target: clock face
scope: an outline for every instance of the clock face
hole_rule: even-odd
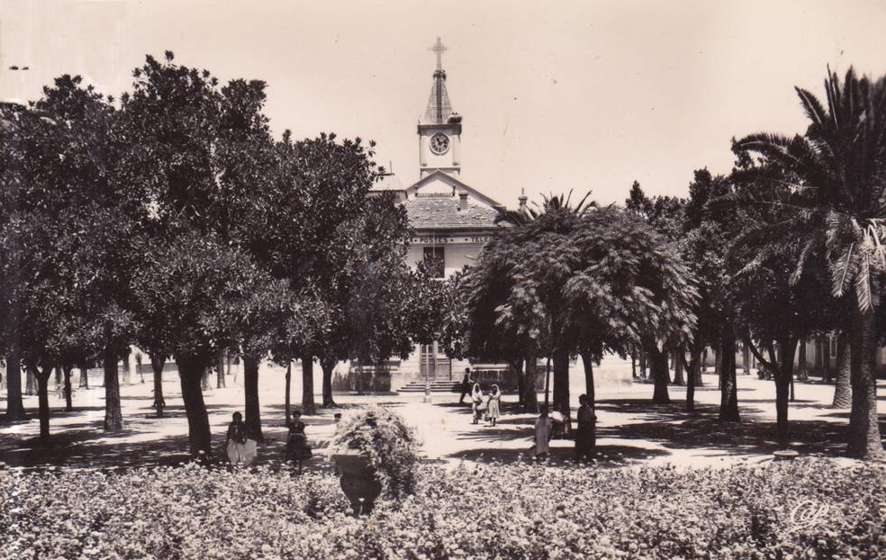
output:
[[[433,153],[437,155],[441,155],[446,153],[449,148],[449,140],[448,136],[441,132],[438,132],[431,137],[430,142],[430,148]]]

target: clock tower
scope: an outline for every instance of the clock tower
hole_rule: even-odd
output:
[[[454,176],[460,176],[461,116],[453,112],[446,87],[446,73],[442,66],[442,54],[447,50],[438,36],[436,44],[430,49],[436,54],[437,67],[433,75],[433,84],[425,113],[419,121],[417,129],[419,140],[420,179],[438,171]]]

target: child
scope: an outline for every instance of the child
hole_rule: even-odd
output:
[[[552,427],[552,420],[549,418],[547,409],[545,406],[535,424],[535,454],[537,458],[543,458],[548,456],[549,452],[549,442],[551,437]]]
[[[496,425],[497,420],[500,415],[500,407],[501,393],[497,384],[494,384],[487,401],[487,416],[492,426]]]
[[[478,424],[483,412],[483,395],[480,389],[480,385],[476,383],[473,385],[472,398],[473,424]]]

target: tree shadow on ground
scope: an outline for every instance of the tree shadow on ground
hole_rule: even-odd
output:
[[[127,431],[110,434],[97,434],[92,430],[69,430],[52,436],[45,442],[35,438],[22,439],[9,436],[0,436],[0,455],[8,467],[33,467],[38,468],[50,466],[85,468],[118,468],[180,465],[190,461],[188,436],[184,434],[141,441],[118,441],[135,433]],[[258,454],[254,465],[282,463],[285,458],[285,434],[281,437],[267,437],[258,446]],[[212,436],[213,460],[224,463],[226,457],[225,438],[223,434],[217,433]],[[308,467],[325,462],[325,457],[316,455],[302,465]],[[325,447],[326,442],[308,440],[314,450]]]
[[[678,422],[651,421],[613,426],[598,426],[597,437],[655,442],[665,447],[677,449],[712,449],[722,451],[724,455],[770,454],[780,448],[776,435],[776,422],[744,417],[742,423],[721,423],[714,415],[688,419]],[[801,453],[844,457],[847,426],[843,423],[824,420],[790,420],[789,447]]]
[[[73,406],[71,411],[66,411],[63,405],[56,407],[50,407],[50,422],[54,419],[60,418],[61,419],[68,418],[80,415],[86,412],[105,411],[105,406]],[[23,421],[11,421],[7,420],[5,414],[0,416],[0,425],[18,424],[23,422],[38,421],[38,410],[35,408],[26,408],[27,419]]]
[[[570,446],[566,447],[552,447],[547,460],[538,460],[534,457],[532,446],[521,449],[481,448],[459,451],[448,455],[448,457],[486,463],[511,463],[522,462],[530,464],[539,462],[549,466],[567,466],[576,464],[574,448]],[[597,445],[592,461],[582,462],[581,464],[590,468],[612,468],[638,464],[648,459],[670,455],[669,451],[658,449],[649,449],[637,446],[617,445]]]
[[[531,438],[533,430],[514,429],[477,425],[475,430],[456,432],[455,437],[457,440],[470,441],[508,441]]]
[[[642,420],[646,420],[662,422],[670,422],[701,417],[712,417],[717,418],[720,408],[718,404],[695,403],[693,412],[686,411],[686,404],[684,400],[673,400],[667,403],[655,403],[648,399],[609,399],[596,402],[596,410],[622,414],[629,414]],[[760,409],[744,406],[740,406],[749,401],[739,401],[741,415],[753,415],[763,413]]]

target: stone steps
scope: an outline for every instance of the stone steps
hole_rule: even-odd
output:
[[[432,380],[430,383],[430,391],[433,393],[451,393],[455,382],[448,380]],[[398,389],[397,393],[424,393],[426,388],[426,383],[423,381],[414,381]]]

